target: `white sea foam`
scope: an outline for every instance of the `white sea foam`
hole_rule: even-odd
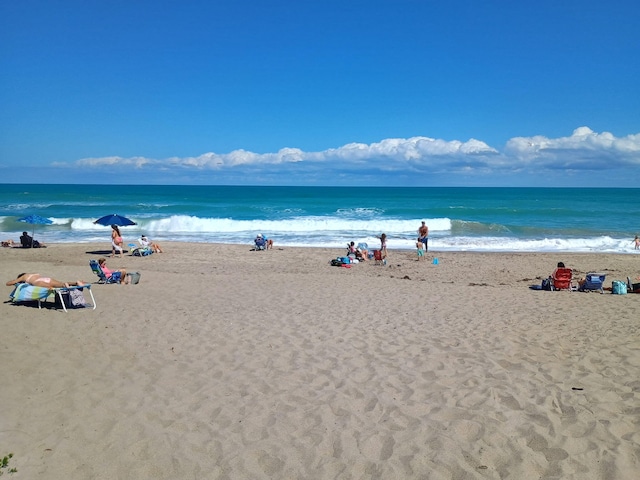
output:
[[[136,240],[143,232],[158,241],[216,242],[234,244],[250,244],[257,233],[262,233],[273,239],[280,246],[326,247],[341,249],[350,241],[367,243],[370,248],[377,248],[381,243],[377,237],[383,232],[387,234],[389,249],[414,249],[420,220],[368,219],[344,218],[340,216],[297,217],[284,220],[238,220],[227,218],[203,218],[194,216],[176,215],[160,219],[137,218],[138,225],[120,228],[126,244]],[[630,239],[605,236],[586,238],[525,238],[506,235],[497,236],[487,228],[471,228],[469,234],[452,234],[452,221],[447,218],[425,219],[430,229],[429,251],[509,252],[592,252],[635,253]],[[82,218],[51,218],[53,225],[37,226],[36,236],[50,243],[81,242],[110,242],[110,227],[93,224],[94,219]],[[14,232],[4,232],[7,238],[17,237],[24,228],[16,223]]]

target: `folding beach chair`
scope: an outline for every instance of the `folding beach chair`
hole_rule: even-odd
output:
[[[147,246],[142,246],[136,247],[132,244],[134,248],[131,249],[131,255],[134,256],[148,256],[154,253],[151,247]]]
[[[381,250],[373,250],[375,265],[384,265],[386,264],[386,260],[385,260]]]
[[[551,284],[552,290],[567,290],[572,291],[572,270],[569,268],[557,268],[553,273],[551,280]]]
[[[268,249],[267,248],[267,243],[266,239],[262,236],[260,234],[254,241],[255,246],[254,247],[255,251],[259,251]]]
[[[602,294],[604,291],[604,282],[606,278],[606,274],[602,273],[587,273],[584,282],[579,286],[579,291],[598,291]]]
[[[93,272],[97,275],[99,279],[97,283],[102,284],[107,284],[120,283],[121,277],[121,272],[115,272],[109,277],[104,273],[98,261],[94,260],[90,260],[90,266]]]
[[[42,302],[47,300],[50,295],[57,296],[64,311],[67,312],[67,308],[79,308],[88,306],[84,297],[84,290],[88,291],[91,296],[93,311],[96,307],[95,299],[91,290],[91,285],[73,286],[62,288],[50,288],[35,286],[25,283],[18,283],[9,296],[13,303],[32,302],[37,301],[39,310],[42,306]]]

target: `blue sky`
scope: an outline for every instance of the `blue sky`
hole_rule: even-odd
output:
[[[587,1],[436,1],[426,0],[308,1],[254,0],[230,1],[0,1],[0,181],[5,183],[246,184],[289,185],[640,186],[640,3],[636,0]]]

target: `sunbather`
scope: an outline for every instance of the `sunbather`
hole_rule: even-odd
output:
[[[69,282],[65,282],[54,279],[50,277],[44,277],[37,273],[20,273],[17,278],[6,282],[7,287],[20,283],[26,283],[35,286],[50,288],[63,288],[71,286],[79,286],[87,284],[83,281]]]

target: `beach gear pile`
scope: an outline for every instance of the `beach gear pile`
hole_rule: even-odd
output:
[[[342,256],[331,260],[330,262],[331,266],[335,266],[349,268],[354,264],[358,263],[360,262],[356,259],[349,256]]]

